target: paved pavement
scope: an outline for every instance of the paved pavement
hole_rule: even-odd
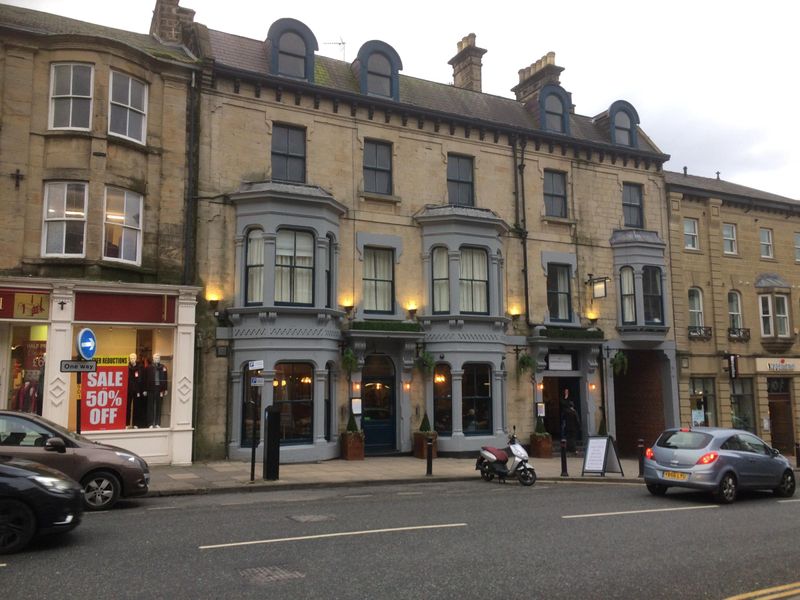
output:
[[[408,456],[388,457],[368,457],[362,461],[349,461],[338,459],[309,463],[280,465],[278,481],[267,481],[262,478],[262,463],[256,463],[254,482],[250,481],[251,463],[234,461],[198,462],[190,466],[152,466],[149,496],[162,496],[240,491],[257,491],[299,489],[303,488],[453,481],[476,479],[480,476],[475,469],[475,458],[437,458],[432,461],[432,475],[426,475],[427,461]],[[539,480],[571,480],[613,482],[641,482],[637,459],[621,459],[622,473],[590,474],[582,476],[583,458],[571,456],[567,460],[567,476],[562,476],[561,459],[557,457],[531,460]]]

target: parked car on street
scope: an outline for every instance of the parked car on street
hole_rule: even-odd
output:
[[[36,535],[63,533],[72,530],[80,523],[83,509],[83,496],[81,486],[75,481],[52,469],[29,461],[14,459],[0,454],[0,555],[22,550]]]
[[[36,415],[12,411],[0,411],[0,454],[35,461],[62,472],[80,483],[83,489],[86,510],[103,510],[111,508],[119,499],[144,495],[148,490],[150,474],[146,461],[130,451],[96,442]]]
[[[654,495],[661,496],[671,487],[692,488],[711,492],[720,503],[731,503],[736,499],[739,489],[762,489],[771,490],[780,497],[791,497],[795,491],[795,476],[791,465],[787,459],[757,436],[746,431],[735,429],[701,427],[668,429],[661,434],[654,445],[646,450],[643,475],[648,490]]]

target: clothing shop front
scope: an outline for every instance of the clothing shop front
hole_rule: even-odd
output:
[[[2,279],[0,286],[0,408],[33,412],[90,438],[134,451],[152,464],[190,464],[192,459],[195,315],[197,287],[65,281],[53,282],[28,278]],[[78,351],[78,339],[83,334],[93,340],[95,372],[75,372],[74,363],[83,360]]]

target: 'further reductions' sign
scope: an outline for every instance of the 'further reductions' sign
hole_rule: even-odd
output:
[[[86,373],[82,374],[81,390],[82,394],[81,431],[116,430],[125,428],[126,422],[126,414],[128,378],[128,358],[124,356],[118,357],[100,357],[95,359],[97,366],[95,372]]]

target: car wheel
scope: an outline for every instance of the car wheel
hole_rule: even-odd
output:
[[[666,493],[668,488],[665,485],[648,483],[646,485],[647,489],[652,495],[657,496],[664,496]]]
[[[36,532],[36,520],[32,511],[24,503],[11,499],[0,499],[0,554],[12,553],[20,550],[28,544]]]
[[[788,468],[783,474],[779,486],[773,490],[775,494],[780,497],[790,497],[794,495],[796,485],[795,478],[793,471]]]
[[[87,510],[94,511],[110,509],[117,501],[119,497],[121,487],[118,478],[113,474],[107,471],[97,471],[86,476],[81,482],[84,492],[84,505]]]
[[[721,503],[728,504],[732,503],[735,499],[737,494],[737,481],[735,475],[729,472],[722,477],[715,495],[717,501]]]

